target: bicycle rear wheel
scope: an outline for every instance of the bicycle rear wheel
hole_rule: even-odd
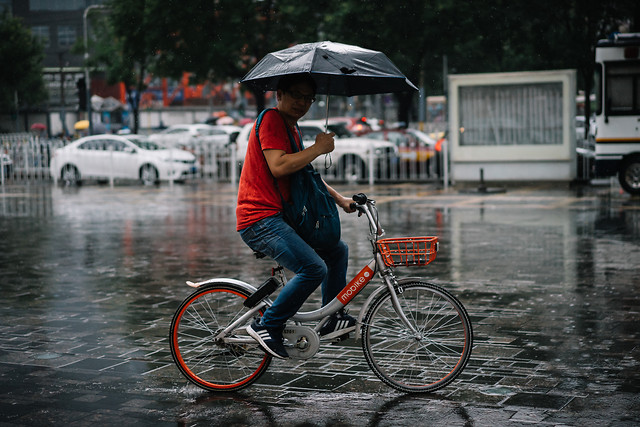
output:
[[[257,380],[266,371],[272,359],[254,342],[232,342],[222,339],[214,339],[218,333],[229,325],[247,310],[242,304],[250,292],[232,283],[216,283],[202,286],[185,299],[177,310],[172,320],[170,330],[170,346],[174,361],[184,376],[199,387],[213,391],[235,391],[248,386]],[[248,338],[244,326],[225,338]]]
[[[367,361],[371,369],[383,382],[396,389],[405,392],[432,392],[445,386],[455,379],[463,370],[470,357],[472,345],[472,328],[468,314],[460,302],[447,291],[431,283],[414,281],[399,285],[395,291],[403,312],[416,330],[417,334],[413,333],[400,319],[393,307],[390,292],[384,292],[374,300],[364,318],[362,347]]]

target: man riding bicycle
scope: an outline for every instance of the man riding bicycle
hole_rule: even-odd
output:
[[[281,265],[295,273],[260,319],[256,319],[246,330],[257,341],[266,352],[278,358],[288,358],[282,334],[286,321],[295,314],[315,289],[321,284],[323,306],[330,302],[346,286],[346,273],[348,261],[348,246],[341,240],[328,249],[313,249],[284,221],[282,200],[289,200],[290,175],[300,170],[320,155],[330,153],[334,148],[334,133],[320,133],[310,147],[294,152],[290,146],[289,133],[293,136],[300,149],[301,136],[297,132],[297,123],[308,111],[315,98],[316,84],[308,74],[282,76],[276,93],[277,109],[266,112],[260,126],[260,137],[258,142],[255,126],[251,132],[239,184],[237,207],[237,228],[243,240],[249,247],[274,259]],[[342,337],[355,329],[356,320],[341,310],[327,321],[320,330],[320,335],[326,338]],[[352,201],[325,183],[326,187],[338,206],[348,213],[356,211],[351,206]]]

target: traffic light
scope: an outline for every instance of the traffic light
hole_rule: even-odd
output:
[[[82,77],[77,80],[76,86],[78,91],[78,97],[79,111],[87,111],[87,105],[86,86],[86,82],[84,77]]]

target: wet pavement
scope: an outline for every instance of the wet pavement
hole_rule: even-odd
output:
[[[267,260],[256,261],[235,232],[235,190],[227,184],[204,183],[146,188],[137,186],[62,188],[45,185],[5,187],[0,194],[0,425],[90,425],[358,426],[438,425],[444,426],[547,425],[640,425],[640,200],[621,193],[617,187],[570,188],[566,184],[513,186],[498,195],[450,190],[445,192],[432,185],[335,186],[345,194],[363,191],[378,201],[380,216],[389,237],[412,235],[439,235],[441,244],[437,259],[426,268],[398,270],[398,276],[420,276],[451,290],[466,306],[473,320],[475,343],[470,362],[460,378],[442,390],[428,395],[404,395],[382,384],[367,367],[359,340],[324,346],[316,357],[303,361],[275,361],[256,385],[235,394],[209,393],[190,384],[172,363],[168,340],[169,323],[178,303],[192,291],[184,281],[230,276],[251,283],[262,283],[273,264]],[[363,239],[366,221],[344,214],[343,237],[351,249],[350,275],[355,274],[369,259],[369,244]],[[307,306],[316,306],[319,295],[314,295]],[[352,312],[365,300],[358,297]]]

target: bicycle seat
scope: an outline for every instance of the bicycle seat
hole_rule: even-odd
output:
[[[260,259],[265,257],[267,256],[263,253],[258,251],[253,251],[253,253],[256,259]]]

